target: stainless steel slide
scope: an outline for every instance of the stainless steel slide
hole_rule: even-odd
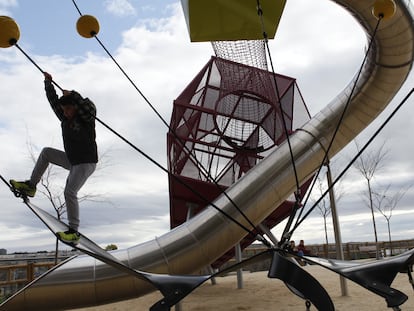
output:
[[[411,69],[413,58],[414,31],[412,17],[404,0],[396,0],[397,10],[393,19],[381,21],[372,50],[365,65],[344,119],[329,154],[331,158],[342,149],[379,115],[399,90]],[[1,307],[0,310],[59,310],[106,303],[140,296],[155,289],[145,282],[132,277],[88,256],[80,256],[59,267],[27,288]],[[135,269],[152,272],[174,274],[190,274],[208,265],[234,245],[247,233],[238,226],[229,220],[212,207],[208,207],[205,211],[173,230],[153,240],[113,253],[117,257]],[[228,194],[254,224],[259,224],[278,206],[292,194],[296,187],[289,150],[285,142],[228,190]],[[300,182],[304,181],[319,168],[324,155],[323,145],[326,149],[355,81],[351,81],[348,87],[320,112],[290,138]],[[348,10],[365,29],[370,37],[377,22],[371,11],[375,0],[336,0],[335,2]],[[221,196],[213,203],[247,227],[250,227],[226,197]]]

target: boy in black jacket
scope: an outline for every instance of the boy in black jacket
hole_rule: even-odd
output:
[[[96,106],[87,98],[83,98],[78,92],[64,90],[63,95],[59,98],[52,83],[52,76],[48,73],[44,71],[46,96],[53,110],[61,123],[63,142],[65,152],[49,147],[44,148],[40,154],[29,180],[20,182],[13,180],[9,180],[13,187],[31,197],[35,196],[36,190],[36,186],[50,163],[63,167],[69,171],[64,192],[70,230],[63,232],[58,232],[59,237],[64,241],[76,243],[79,239],[78,227],[80,222],[79,217],[79,205],[77,195],[78,192],[95,169],[98,161],[95,127]]]

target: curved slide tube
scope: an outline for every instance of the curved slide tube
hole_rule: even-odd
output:
[[[381,21],[370,53],[365,64],[344,118],[329,153],[330,159],[349,143],[379,115],[402,86],[412,66],[414,37],[413,21],[404,1],[396,0],[397,8],[395,16],[391,19]],[[128,275],[88,256],[78,256],[47,274],[17,294],[0,308],[3,310],[57,310],[102,304],[141,296],[156,289],[148,283]],[[210,264],[242,239],[246,232],[215,209],[210,206],[204,211],[182,225],[155,239],[112,254],[132,268],[153,273],[178,274],[191,274]],[[296,187],[288,145],[284,143],[227,190],[228,194],[250,220],[255,224],[259,224],[293,193]],[[348,87],[290,138],[300,182],[305,181],[319,168],[338,121],[348,100],[355,81],[351,81]],[[370,37],[377,23],[371,12],[375,0],[336,0],[335,2],[350,12],[363,27]],[[214,204],[249,228],[249,225],[226,197],[220,196]]]

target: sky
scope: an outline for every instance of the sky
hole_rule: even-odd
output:
[[[0,0],[0,14],[12,17],[20,27],[19,46],[45,71],[51,73],[55,81],[65,89],[74,89],[94,101],[98,109],[98,117],[163,166],[167,168],[166,145],[167,129],[94,38],[86,40],[76,32],[75,23],[80,16],[72,1],[38,0]],[[173,0],[114,0],[96,1],[79,0],[75,2],[82,13],[95,16],[100,24],[99,39],[163,118],[169,122],[174,100],[214,54],[210,42],[194,43],[190,41],[180,2]],[[97,124],[97,139],[101,160],[97,170],[79,194],[94,195],[99,201],[81,201],[81,232],[102,246],[115,243],[119,248],[129,247],[169,232],[169,216],[168,177],[165,173],[101,125]],[[275,71],[296,79],[312,117],[336,96],[352,79],[361,64],[367,44],[365,35],[349,14],[329,1],[288,0],[275,40],[269,42]],[[15,47],[0,49],[0,174],[5,178],[23,180],[29,178],[33,165],[31,153],[35,156],[46,146],[62,149],[60,125],[50,108],[44,94],[42,73]],[[5,248],[9,253],[20,251],[54,250],[55,237],[3,184],[0,188],[0,248]],[[385,167],[376,177],[375,184],[378,188],[392,183],[392,189],[400,189],[414,183],[412,156],[414,147],[406,132],[414,131],[410,116],[414,103],[411,99],[402,109],[373,144],[373,150],[385,142],[389,153]],[[361,190],[364,186],[362,177],[351,170],[341,183],[341,198],[338,205],[343,242],[356,241],[374,241],[370,211],[364,206]],[[414,239],[414,209],[411,205],[414,189],[410,188],[400,202],[391,219],[393,239]],[[304,239],[309,243],[324,243],[323,219],[315,212],[299,227],[293,239]],[[410,75],[406,84],[383,114],[357,138],[361,145],[369,138],[382,121],[407,93],[414,79]],[[337,175],[356,152],[352,143],[332,160],[332,169]],[[53,167],[52,187],[57,194],[62,191],[66,176],[65,170]],[[387,240],[386,222],[383,216],[376,215],[379,239]],[[53,213],[49,203],[40,193],[31,202]],[[329,240],[333,242],[332,225],[329,221]],[[273,230],[278,239],[282,226]]]

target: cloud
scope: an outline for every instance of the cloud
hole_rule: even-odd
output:
[[[349,14],[344,14],[344,8],[331,2],[323,2],[313,3],[314,7],[310,8],[306,0],[287,2],[274,40],[270,41],[273,62],[276,72],[296,78],[299,88],[312,115],[316,113],[336,96],[352,79],[363,59],[366,42],[366,37],[361,28]],[[324,12],[316,17],[311,12]]]
[[[109,223],[117,228],[111,241],[122,246],[139,243],[143,237],[150,238],[169,230],[168,176],[164,172],[98,122],[97,127],[98,150],[106,153],[111,165],[106,166],[93,175],[81,192],[104,194],[112,204],[81,203],[81,228],[94,238],[99,238],[101,230],[109,230]],[[96,103],[98,110],[98,117],[114,130],[165,168],[167,167],[165,139],[168,129],[158,118],[142,97],[106,54],[90,53],[65,57],[57,55],[30,55],[42,68],[45,64],[57,83],[65,89],[75,89]],[[184,34],[186,30],[178,5],[172,17],[159,20],[148,20],[124,33],[122,43],[113,55],[147,98],[168,123],[173,101],[195,74],[208,60],[212,51],[209,44],[193,46]],[[2,101],[8,107],[0,112],[1,163],[0,172],[5,178],[28,179],[33,165],[28,155],[27,144],[28,139],[38,152],[44,145],[62,149],[60,126],[44,95],[42,74],[15,48],[0,51],[2,66],[0,73]],[[21,237],[20,230],[34,233],[43,227],[28,210],[23,208],[18,200],[14,200],[7,188],[1,187],[0,195],[10,207],[0,222],[10,224],[18,222],[27,229],[9,228],[8,233]],[[58,188],[64,186],[66,173],[62,168],[55,168],[59,175],[53,182]],[[24,243],[24,237],[21,243],[1,241],[2,247],[17,251]],[[48,202],[39,195],[32,200],[42,208],[50,210]],[[45,249],[45,239],[25,244],[33,244],[32,248]],[[15,210],[20,210],[23,221],[17,220]],[[53,249],[53,239],[46,239]]]
[[[6,15],[6,16],[10,15],[10,13],[9,9],[12,8],[19,6],[17,0],[0,0],[0,15]]]
[[[104,2],[105,8],[106,10],[116,16],[121,17],[126,16],[133,15],[137,14],[135,9],[128,0],[107,0]]]
[[[96,127],[99,151],[106,154],[110,165],[104,165],[92,177],[81,191],[104,195],[104,203],[81,202],[81,231],[104,246],[113,242],[123,249],[169,231],[169,215],[168,178],[164,172],[98,122]],[[299,87],[312,114],[316,113],[341,91],[352,78],[360,65],[366,43],[365,36],[351,18],[342,14],[342,9],[330,3],[326,5],[303,0],[288,3],[275,40],[270,42],[276,72],[297,78]],[[65,55],[54,55],[54,48],[49,54],[37,55],[28,50],[34,60],[50,72],[62,87],[77,90],[94,101],[98,108],[98,117],[133,144],[163,166],[167,168],[166,141],[167,129],[140,94],[105,53],[87,50],[85,41],[70,41]],[[117,35],[122,38],[122,42],[111,50],[115,58],[150,103],[169,124],[174,100],[207,62],[213,53],[210,43],[191,43],[179,2],[169,7],[169,14],[162,18],[140,20]],[[43,146],[62,147],[59,123],[45,100],[42,74],[15,48],[0,50],[0,89],[2,108],[0,112],[0,173],[7,178],[28,178],[33,165],[27,151],[28,137],[38,152]],[[0,187],[0,205],[5,207],[0,222],[0,230],[8,233],[0,238],[0,247],[13,251],[53,249],[55,240],[31,212],[15,199],[6,187]],[[349,173],[350,182],[344,182],[345,194],[338,207],[345,242],[356,236],[372,240],[368,209],[363,204],[359,195],[361,184],[354,173]],[[383,135],[388,137],[393,153],[392,165],[384,178],[395,181],[397,185],[414,179],[408,172],[413,171],[411,144],[406,139],[406,133],[412,131],[411,108],[407,106],[397,121]],[[308,241],[319,242],[324,240],[322,218],[314,213],[300,227],[294,237],[311,237]],[[392,220],[392,228],[404,228],[405,232],[394,237],[410,234],[411,214],[397,215]],[[350,146],[332,160],[335,172],[339,172],[355,152]],[[413,195],[411,190],[401,202],[401,210],[410,210]],[[59,174],[54,183],[60,188],[65,184],[66,172],[58,168]],[[51,211],[47,201],[39,196],[33,199],[36,205]],[[35,44],[48,46],[50,39],[42,36]],[[85,45],[77,49],[83,52],[71,53],[70,44]],[[359,137],[365,141],[372,131],[372,127]],[[105,1],[106,8],[121,2]],[[316,18],[308,12],[325,12]],[[132,3],[124,2],[118,7],[127,8]]]

